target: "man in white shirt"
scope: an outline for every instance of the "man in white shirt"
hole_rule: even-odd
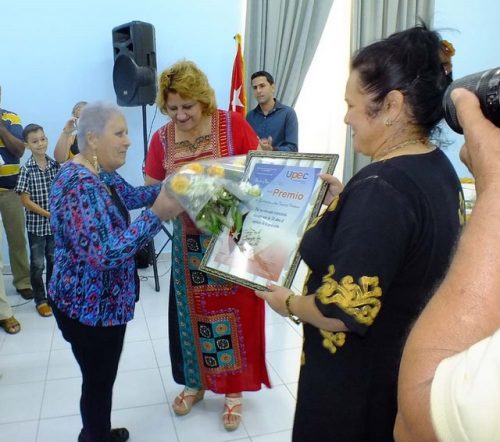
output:
[[[475,178],[477,198],[471,217],[464,230],[447,276],[417,321],[407,341],[401,362],[398,393],[398,414],[394,434],[397,441],[470,441],[489,442],[500,441],[500,187],[500,130],[484,117],[475,94],[458,88],[452,94],[464,132],[465,140],[460,156]]]

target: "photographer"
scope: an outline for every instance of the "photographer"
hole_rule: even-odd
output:
[[[465,89],[457,89],[451,94],[464,130],[465,142],[460,155],[476,179],[477,200],[471,218],[460,239],[456,254],[445,279],[417,321],[406,343],[401,364],[398,391],[399,410],[394,433],[397,441],[496,441],[500,440],[500,299],[498,292],[500,281],[500,130],[483,116],[477,98]]]

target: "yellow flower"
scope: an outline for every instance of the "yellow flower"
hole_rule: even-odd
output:
[[[199,164],[201,163],[194,162],[186,165],[181,168],[181,171],[185,171],[192,172],[196,174],[200,174],[203,173],[204,169],[203,165]]]
[[[450,58],[455,55],[455,49],[452,43],[446,40],[442,40],[441,43],[441,48],[444,53]]]
[[[171,187],[173,191],[177,193],[182,195],[187,193],[187,191],[190,185],[190,181],[188,177],[184,175],[177,175],[172,178],[171,183]]]
[[[224,177],[225,171],[224,173],[224,169],[222,166],[214,164],[214,165],[209,166],[207,170],[208,175],[213,176],[220,177]]]

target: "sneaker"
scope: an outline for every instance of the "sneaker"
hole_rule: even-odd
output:
[[[36,309],[40,316],[45,317],[49,317],[53,315],[53,313],[51,307],[45,302],[36,305]]]
[[[16,291],[20,294],[22,298],[26,300],[30,300],[34,298],[34,296],[32,288],[26,288],[22,289],[16,289]]]

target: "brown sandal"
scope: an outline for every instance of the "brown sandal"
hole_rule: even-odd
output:
[[[194,405],[198,402],[202,400],[204,397],[205,390],[199,390],[187,387],[183,388],[185,389],[175,398],[180,401],[179,404],[173,403],[172,407],[176,415],[183,416],[189,413]],[[191,400],[189,399],[194,398]]]
[[[10,316],[12,317],[6,319],[0,320],[0,326],[4,329],[6,333],[11,334],[16,334],[21,330],[21,326],[19,322],[16,320],[14,316]]]
[[[49,317],[53,315],[53,313],[51,307],[45,302],[36,305],[36,309],[40,316],[45,317]]]

